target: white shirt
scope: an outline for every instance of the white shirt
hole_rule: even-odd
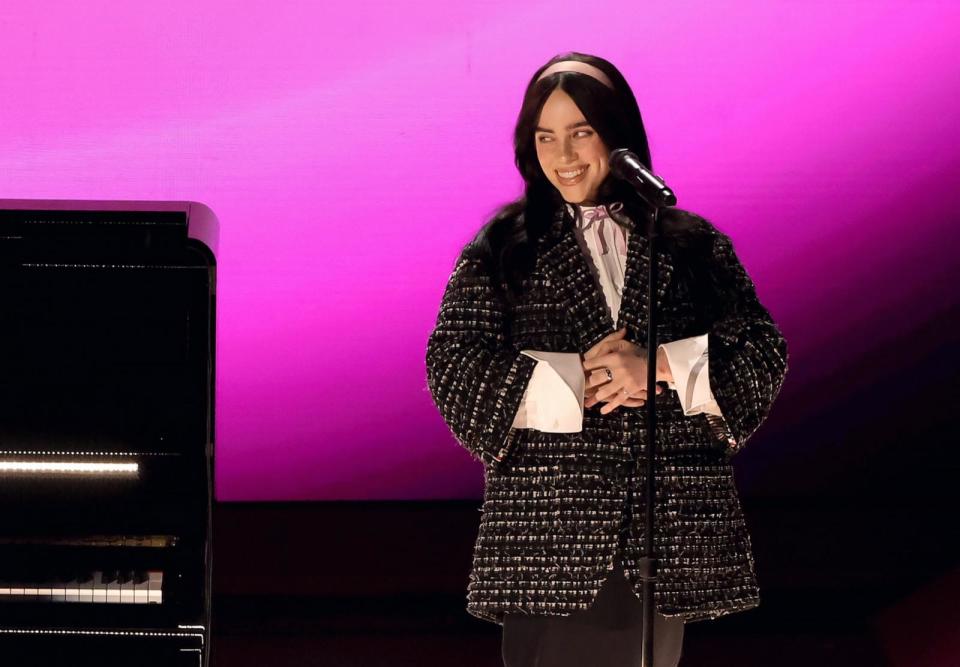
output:
[[[522,349],[521,353],[538,360],[515,417],[512,428],[532,428],[546,432],[572,433],[582,431],[584,404],[585,377],[580,353],[561,353]],[[589,213],[598,207],[577,205],[581,210],[580,222],[574,233],[585,254],[592,260],[613,322],[617,324],[623,291],[628,232],[611,219],[585,222],[583,213]],[[674,380],[667,387],[677,391],[685,416],[704,413],[722,416],[709,385],[708,358],[708,333],[659,345],[665,352]],[[573,205],[567,204],[570,214],[574,213]]]

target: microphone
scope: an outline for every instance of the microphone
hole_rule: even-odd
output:
[[[625,148],[621,148],[611,151],[609,158],[609,166],[612,174],[633,186],[641,197],[652,206],[658,208],[675,205],[677,200],[672,190],[667,187],[663,180],[648,170],[635,153]]]

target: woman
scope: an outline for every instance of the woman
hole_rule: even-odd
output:
[[[485,466],[485,497],[470,577],[467,609],[472,615],[502,625],[505,665],[632,665],[640,663],[641,608],[638,569],[644,534],[647,273],[650,256],[646,231],[648,209],[632,188],[609,174],[609,150],[625,146],[653,168],[637,100],[619,71],[602,58],[572,52],[554,58],[536,72],[527,87],[515,131],[515,160],[526,184],[523,197],[503,207],[460,254],[446,289],[426,355],[428,390],[456,439]],[[663,232],[656,245],[658,320],[657,389],[658,433],[656,540],[660,566],[655,591],[655,665],[678,665],[684,622],[715,618],[759,605],[750,540],[738,500],[730,458],[743,447],[768,414],[787,371],[787,343],[757,295],[727,236],[699,216],[674,208],[661,212]]]

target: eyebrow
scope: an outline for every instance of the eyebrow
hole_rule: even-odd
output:
[[[589,126],[590,124],[588,121],[584,120],[583,121],[579,121],[567,126],[565,129],[570,130],[579,127],[585,126]],[[549,129],[537,126],[535,129],[536,132],[544,132],[553,133],[553,131]]]

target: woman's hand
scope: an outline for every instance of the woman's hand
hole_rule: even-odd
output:
[[[647,350],[625,339],[626,327],[608,335],[585,353],[583,364],[586,382],[584,408],[592,407],[599,402],[608,403],[599,411],[603,414],[608,414],[620,406],[629,407],[642,407],[647,397],[646,387],[647,379]],[[659,349],[657,363],[657,381],[674,381],[664,351]],[[606,371],[608,367],[614,378],[609,380]],[[656,394],[662,393],[663,388],[657,385]],[[623,389],[630,394],[629,399]]]

